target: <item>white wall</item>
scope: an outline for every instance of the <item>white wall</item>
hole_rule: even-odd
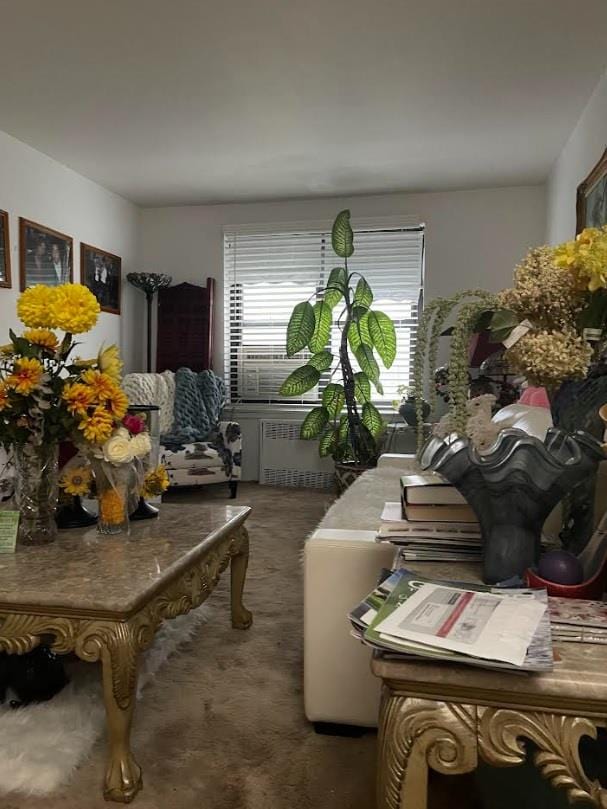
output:
[[[176,282],[185,281],[202,284],[209,275],[216,278],[217,286],[214,369],[223,374],[223,227],[227,225],[287,222],[326,219],[331,220],[340,209],[350,207],[353,217],[415,215],[426,224],[426,288],[428,297],[452,293],[461,288],[482,288],[496,290],[507,285],[511,279],[514,266],[528,248],[543,241],[545,228],[545,191],[542,186],[439,193],[382,195],[283,202],[179,207],[143,210],[141,222],[142,264],[148,271],[168,272]],[[243,430],[243,479],[248,480],[258,478],[259,418],[278,415],[252,406],[242,406],[226,416],[238,418]],[[301,411],[284,407],[279,410],[281,418],[301,419]]]
[[[138,269],[139,210],[132,204],[10,136],[0,131],[0,209],[8,211],[11,252],[12,289],[0,288],[0,342],[7,342],[7,328],[19,329],[20,325],[16,315],[16,302],[19,292],[19,216],[29,219],[71,236],[74,241],[74,281],[80,281],[80,241],[119,255],[122,259],[122,316],[102,312],[95,329],[83,337],[78,352],[82,357],[95,352],[102,342],[120,344],[123,348],[127,369],[141,368],[143,353],[143,325],[144,296],[126,283],[126,272]]]
[[[578,185],[590,172],[601,156],[607,144],[607,72],[597,86],[576,126],[556,161],[553,167],[547,183],[547,241],[552,244],[570,239],[575,235],[576,217],[576,190]]]
[[[459,289],[479,287],[496,290],[508,284],[515,264],[528,248],[543,241],[545,226],[545,198],[543,186],[418,194],[399,194],[277,202],[174,207],[143,210],[141,220],[142,265],[149,271],[167,272],[173,276],[174,282],[187,281],[200,284],[209,276],[215,277],[217,296],[215,327],[214,369],[219,373],[223,373],[223,229],[224,225],[268,223],[330,219],[342,208],[350,207],[353,217],[415,215],[426,224],[426,285],[428,298],[451,293]]]

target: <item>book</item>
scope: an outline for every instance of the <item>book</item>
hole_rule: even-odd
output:
[[[400,480],[401,490],[405,497],[408,504],[433,505],[465,505],[467,502],[463,495],[439,473],[430,471],[421,473],[402,476]]]
[[[553,665],[552,642],[546,592],[545,590],[513,589],[494,588],[489,586],[457,582],[436,582],[402,569],[396,572],[400,574],[400,579],[392,579],[394,584],[362,634],[362,641],[384,655],[391,657],[417,657],[428,658],[438,661],[457,662],[500,670],[523,671],[550,671]],[[455,650],[433,646],[430,641],[424,643],[408,638],[402,638],[381,630],[381,625],[408,599],[414,596],[423,584],[429,583],[442,588],[454,587],[466,592],[497,594],[503,598],[522,600],[515,611],[516,618],[511,629],[515,635],[518,630],[519,619],[525,600],[536,599],[544,608],[528,644],[524,658],[520,664],[481,657]]]
[[[379,533],[384,532],[403,535],[436,536],[440,534],[447,536],[457,535],[480,536],[480,525],[466,522],[450,522],[446,524],[442,522],[414,521],[403,518],[401,502],[386,502],[382,512]]]
[[[403,502],[404,513],[407,519],[412,521],[431,522],[455,522],[475,524],[478,525],[478,520],[475,513],[471,507],[466,504],[452,505],[425,505],[411,504]]]

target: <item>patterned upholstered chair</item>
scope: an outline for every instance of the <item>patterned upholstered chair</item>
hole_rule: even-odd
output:
[[[172,487],[207,485],[213,483],[228,482],[232,498],[236,496],[238,482],[241,475],[241,463],[242,443],[240,426],[236,422],[219,421],[204,440],[188,440],[186,436],[175,433],[175,407],[176,375],[171,370],[158,374],[148,374],[140,373],[125,375],[123,386],[132,404],[152,404],[160,407],[160,430],[161,434],[160,461],[166,467]]]

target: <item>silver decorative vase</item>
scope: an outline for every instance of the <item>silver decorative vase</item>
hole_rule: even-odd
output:
[[[440,473],[462,493],[477,515],[480,525],[483,543],[483,577],[485,582],[493,584],[522,574],[539,560],[542,527],[547,517],[564,496],[594,473],[599,462],[606,457],[597,439],[584,432],[569,433],[552,427],[547,433],[543,442],[517,429],[504,429],[488,452],[481,454],[465,438],[451,441],[434,438],[425,446],[420,460],[423,468],[431,468]]]
[[[22,545],[40,545],[52,542],[56,539],[57,529],[55,518],[58,496],[58,444],[50,442],[37,446],[28,443],[14,447],[15,477],[15,502],[20,515],[18,534],[18,542]]]

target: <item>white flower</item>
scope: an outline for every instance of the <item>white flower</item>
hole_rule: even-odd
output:
[[[143,458],[151,452],[151,441],[148,432],[143,432],[131,437],[130,444],[131,450],[134,456],[139,459]]]
[[[118,429],[104,444],[102,450],[104,459],[108,462],[116,464],[128,463],[132,461],[134,457],[133,447],[131,445],[131,441],[127,430]]]

